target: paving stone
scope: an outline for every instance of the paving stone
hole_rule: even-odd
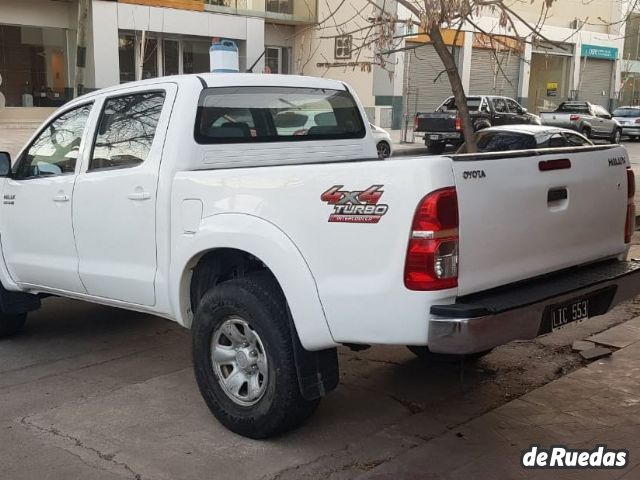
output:
[[[590,349],[586,350],[580,352],[580,354],[585,360],[590,361],[594,361],[611,355],[612,351],[610,349],[603,347],[595,347]]]
[[[598,334],[591,336],[587,340],[595,343],[601,345],[619,348],[624,348],[636,342],[640,341],[640,316],[622,324],[616,326]]]
[[[572,350],[577,351],[583,351],[595,347],[595,345],[593,342],[584,340],[576,340],[578,341],[574,341],[572,346]]]

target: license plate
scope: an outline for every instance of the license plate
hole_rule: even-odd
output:
[[[440,139],[440,135],[431,135],[429,136],[430,140],[438,140]]]
[[[589,316],[589,299],[583,299],[575,300],[553,307],[550,311],[552,332],[561,329],[571,323],[578,322],[587,319]]]

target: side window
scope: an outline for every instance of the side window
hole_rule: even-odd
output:
[[[98,126],[95,142],[89,167],[92,171],[101,169],[124,168],[138,165],[145,161],[151,149],[165,97],[165,92],[147,92],[109,98],[105,102]]]
[[[505,100],[501,98],[495,98],[491,101],[493,102],[494,110],[498,113],[507,113],[507,106]]]
[[[505,99],[509,109],[511,113],[520,113],[522,109],[520,105],[518,103],[511,99],[507,98],[508,99]]]
[[[14,178],[18,179],[39,177],[73,173],[75,169],[79,148],[92,105],[88,104],[66,112],[51,122],[34,141],[20,159],[15,170]]]
[[[570,133],[564,133],[565,137],[569,146],[586,146],[591,145],[591,142],[581,136]]]
[[[524,135],[505,132],[490,132],[480,137],[478,141],[478,149],[482,152],[496,152],[516,150],[536,149],[536,141],[531,135]]]
[[[548,141],[548,148],[557,148],[566,147],[567,143],[565,137],[561,134],[558,133],[551,136]]]

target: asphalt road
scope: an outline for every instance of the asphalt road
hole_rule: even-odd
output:
[[[24,334],[0,343],[0,479],[175,479],[339,479],[355,477],[522,394],[582,366],[582,360],[569,348],[574,340],[581,339],[640,314],[640,298],[619,307],[609,314],[534,341],[515,342],[497,349],[475,365],[424,365],[403,347],[381,347],[356,353],[340,348],[341,379],[339,388],[324,399],[316,415],[302,428],[281,438],[258,442],[239,437],[222,428],[210,414],[197,391],[190,362],[190,333],[172,322],[156,317],[63,299],[48,298],[40,311],[31,315]],[[640,143],[628,145],[635,164],[640,163]]]

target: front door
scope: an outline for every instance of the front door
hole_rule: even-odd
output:
[[[72,225],[72,204],[74,200],[74,185],[78,160],[85,148],[85,129],[92,107],[91,103],[65,111],[49,123],[24,151],[14,167],[12,177],[6,181],[3,190],[3,199],[0,214],[0,228],[3,254],[11,277],[20,284],[48,287],[78,293],[85,291],[78,274],[78,261]]]
[[[131,91],[124,95],[112,96],[104,99],[92,150],[76,182],[73,210],[73,222],[79,259],[79,274],[90,295],[137,304],[151,306],[155,304],[156,246],[156,203],[158,175],[163,149],[163,142],[175,93],[175,85],[165,85],[151,90],[147,87]]]
[[[510,123],[510,116],[505,99],[500,97],[495,97],[491,99],[494,113],[492,123],[493,126],[505,125]]]

